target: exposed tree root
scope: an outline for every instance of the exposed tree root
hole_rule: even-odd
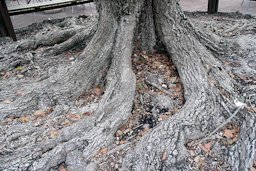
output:
[[[87,24],[87,28],[82,25],[77,23],[79,21],[77,21],[72,18],[71,20],[67,20],[63,21],[60,25],[62,27],[72,27],[71,29],[61,30],[60,31],[58,27],[56,31],[55,28],[50,28],[48,29],[53,29],[53,32],[55,29],[55,33],[47,33],[49,34],[41,33],[36,35],[33,39],[22,41],[16,46],[15,50],[33,50],[41,46],[52,46],[56,44],[61,43],[72,37],[77,33],[79,33],[84,30],[86,30],[88,33],[87,29],[90,28],[91,25],[95,25],[95,19],[92,18]]]
[[[2,158],[0,162],[4,163],[0,168],[5,169],[11,165],[15,169],[28,170],[48,170],[56,168],[62,163],[67,163],[69,170],[84,170],[87,166],[87,162],[95,153],[100,147],[108,146],[114,139],[113,135],[121,124],[127,119],[131,111],[135,89],[135,76],[131,68],[131,61],[133,36],[136,24],[136,16],[134,15],[122,18],[117,31],[112,27],[113,23],[109,23],[109,34],[106,34],[106,27],[104,27],[104,34],[103,29],[100,24],[98,30],[88,46],[90,47],[83,52],[80,56],[87,55],[88,51],[90,51],[89,55],[93,55],[94,60],[98,58],[97,65],[93,66],[91,62],[89,63],[92,67],[96,71],[95,75],[99,76],[99,71],[97,67],[102,70],[103,66],[100,66],[100,62],[104,64],[108,63],[109,57],[111,51],[111,66],[108,73],[107,78],[106,90],[102,99],[99,103],[98,107],[92,116],[83,120],[78,123],[60,131],[59,135],[56,139],[44,141],[36,141],[28,142],[33,136],[36,139],[40,135],[41,131],[34,128],[29,129],[28,133],[22,134],[17,132],[15,138],[7,134],[5,138],[1,140],[4,147],[11,141],[21,136],[28,135],[29,137],[18,146],[11,149],[5,149],[2,155],[7,155],[8,151],[12,151],[7,158]],[[110,11],[101,10],[103,13],[111,15]],[[97,49],[96,51],[89,46],[100,47],[101,50]],[[105,41],[101,41],[105,34],[107,35]],[[88,165],[88,171],[92,166],[93,165]],[[94,70],[90,70],[90,74],[93,74]],[[91,56],[86,56],[87,61]],[[103,22],[102,27],[107,25]],[[114,36],[116,41],[113,45]],[[84,73],[83,76],[89,79]],[[63,112],[63,110],[53,112]],[[22,161],[18,160],[23,157]],[[123,37],[129,37],[128,39]],[[105,55],[109,53],[107,57]],[[90,69],[89,65],[87,69]]]
[[[215,127],[220,124],[219,121],[213,118],[218,118],[221,111],[220,104],[222,100],[219,94],[223,90],[228,92],[229,98],[234,100],[235,94],[234,85],[232,80],[225,71],[222,66],[193,36],[194,35],[186,31],[190,30],[187,24],[186,19],[182,18],[182,12],[178,9],[175,1],[159,1],[154,5],[156,8],[156,19],[159,25],[157,28],[161,38],[178,69],[185,91],[185,95],[187,102],[181,111],[167,121],[161,124],[141,140],[137,147],[129,152],[123,164],[123,170],[191,170],[191,163],[187,159],[189,155],[186,146],[190,139],[197,139],[209,131],[208,125]],[[248,163],[243,163],[235,164],[235,160],[243,161],[241,156],[233,155],[233,162],[231,168],[242,169],[246,170],[251,167],[254,159],[254,153],[249,153],[250,150],[254,152],[255,144],[255,136],[252,141],[247,139],[246,146],[247,152],[242,155]],[[251,119],[243,122],[249,124]],[[247,137],[247,134],[241,134],[242,137]],[[250,135],[254,133],[254,131],[250,131]],[[237,147],[237,153],[240,153]],[[221,90],[216,89],[217,87]],[[183,28],[188,28],[187,30]]]
[[[230,75],[220,60],[220,55],[228,50],[227,46],[221,44],[221,39],[213,34],[194,29],[182,12],[176,0],[146,0],[142,1],[132,0],[103,0],[95,2],[99,13],[99,22],[97,26],[94,20],[82,26],[77,26],[76,20],[63,21],[59,26],[69,27],[61,32],[53,34],[47,34],[31,41],[26,40],[18,45],[20,51],[35,50],[37,58],[43,54],[45,59],[60,54],[82,43],[88,44],[73,62],[61,64],[56,73],[49,76],[39,81],[26,79],[20,81],[23,85],[12,85],[18,80],[14,78],[0,80],[0,119],[1,123],[0,132],[0,170],[58,170],[61,165],[71,171],[93,170],[99,170],[99,162],[104,160],[104,156],[110,149],[112,154],[122,148],[126,151],[126,156],[123,156],[121,170],[199,170],[191,160],[190,148],[201,148],[209,141],[219,143],[218,136],[211,133],[229,118],[231,112],[237,110],[242,101],[248,105],[233,118],[240,127],[239,137],[233,145],[224,147],[229,155],[222,158],[226,166],[217,166],[223,170],[227,169],[238,170],[249,170],[252,166],[255,159],[256,137],[254,107],[250,99],[252,94],[256,94],[253,86],[242,89],[239,85]],[[144,41],[140,43],[142,49],[149,52],[153,51],[157,40],[159,44],[163,44],[167,52],[177,68],[184,88],[185,105],[176,114],[161,122],[153,128],[137,142],[117,147],[115,141],[115,134],[128,120],[133,109],[136,85],[136,77],[132,70],[131,58],[133,49],[134,38]],[[10,66],[16,68],[34,60],[27,58],[16,57],[7,64],[4,56],[0,61],[3,66],[0,71],[7,70]],[[90,100],[81,105],[77,101],[92,90],[98,99]],[[171,95],[169,91],[160,87],[149,78],[145,82],[166,94]],[[136,35],[139,18],[144,21],[139,28],[153,27],[149,30],[143,30],[140,35]],[[216,166],[203,166],[207,170],[216,170]],[[252,66],[251,71],[247,68],[244,69],[253,75],[255,71]],[[53,46],[45,49],[39,46]],[[99,87],[105,87],[105,92]],[[205,147],[203,151],[210,152]],[[6,52],[9,48],[2,48]],[[209,40],[209,36],[215,40]],[[22,92],[16,92],[22,88]],[[150,41],[145,43],[146,38]],[[142,98],[140,103],[144,103]],[[228,111],[227,115],[224,111]]]
[[[85,28],[81,30],[79,28],[79,31],[72,37],[66,41],[62,43],[56,45],[52,47],[46,49],[42,54],[45,56],[57,55],[63,53],[63,52],[68,50],[72,48],[78,44],[84,41],[90,42],[91,38],[96,30],[96,23],[92,23],[92,25],[86,26],[89,28]]]
[[[75,100],[85,91],[90,89],[92,85],[97,85],[102,81],[102,77],[105,75],[110,63],[110,55],[113,44],[115,33],[115,28],[112,27],[112,23],[103,23],[99,27],[97,31],[88,45],[79,56],[73,65],[63,68],[55,74],[49,78],[37,83],[30,85],[28,85],[24,88],[26,93],[27,94],[19,98],[10,104],[2,104],[0,105],[2,117],[5,117],[12,114],[18,116],[26,111],[30,113],[38,108],[45,108],[45,106],[54,106],[58,104],[62,104],[66,103],[71,99]],[[89,28],[93,29],[95,26],[95,20],[94,23],[90,24]],[[91,30],[89,30],[84,32],[87,35]],[[110,26],[107,29],[107,24]],[[102,11],[106,13],[106,11]]]
[[[33,39],[24,41],[17,45],[16,49],[19,50],[33,50],[39,47],[40,46],[52,46],[58,43],[64,42],[65,41],[76,34],[76,33],[81,31],[85,28],[75,29],[71,28],[73,29],[58,32],[53,34],[52,33],[45,35],[41,37],[37,37],[37,36]]]

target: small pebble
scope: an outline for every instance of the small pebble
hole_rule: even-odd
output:
[[[116,136],[120,136],[124,133],[120,130],[119,130],[116,132]]]
[[[150,127],[150,125],[148,124],[144,124],[143,127],[145,129],[149,129]]]
[[[126,134],[130,132],[132,130],[130,129],[126,129],[124,132],[124,134]]]
[[[20,74],[19,74],[18,73],[17,78],[23,78],[25,76]]]
[[[168,86],[166,84],[162,84],[162,86],[163,88],[168,89]]]

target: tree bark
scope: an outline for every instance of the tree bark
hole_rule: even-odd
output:
[[[3,126],[0,130],[2,134],[0,141],[2,150],[0,154],[0,170],[57,170],[59,166],[64,164],[68,170],[99,170],[98,165],[102,159],[96,160],[94,158],[99,149],[112,146],[115,142],[114,134],[129,118],[132,110],[136,86],[136,77],[132,69],[131,58],[135,42],[139,41],[142,50],[150,53],[155,50],[157,44],[162,44],[177,68],[183,86],[186,103],[180,111],[173,116],[157,125],[128,151],[122,162],[122,170],[191,170],[192,166],[189,157],[187,144],[191,141],[197,142],[204,139],[224,121],[222,102],[228,103],[232,111],[236,109],[234,102],[240,95],[241,87],[228,74],[224,68],[222,62],[217,59],[216,49],[225,50],[220,45],[207,39],[207,34],[202,34],[195,29],[182,11],[177,0],[95,0],[99,15],[98,24],[92,21],[86,26],[78,27],[54,35],[52,41],[45,41],[47,37],[41,37],[40,42],[35,41],[26,41],[16,46],[23,49],[32,44],[35,49],[41,46],[59,44],[44,51],[44,57],[59,54],[76,44],[87,40],[87,45],[72,65],[41,81],[23,87],[29,92],[24,96],[15,100],[12,104],[0,104],[1,115],[0,121],[12,116],[19,117],[27,113],[32,113],[38,108],[54,106],[53,112],[47,118],[45,122],[50,122],[57,116],[61,118],[67,106],[74,106],[75,100],[81,95],[96,86],[105,85],[105,90],[100,101],[92,106],[86,105],[86,109],[94,110],[93,114],[68,127],[58,130],[58,136],[54,139],[46,138],[46,131],[42,128],[30,124],[13,126]],[[226,151],[231,155],[224,160],[234,170],[248,170],[252,167],[255,155],[256,138],[255,129],[255,115],[250,115],[244,110],[240,110],[239,121],[241,125],[240,137],[237,143]],[[2,83],[0,88],[6,87],[7,83]],[[76,108],[76,111],[81,111],[81,108]],[[238,152],[243,149],[243,153]]]

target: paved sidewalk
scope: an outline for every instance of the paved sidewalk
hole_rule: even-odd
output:
[[[69,16],[88,15],[96,15],[96,11],[95,7],[93,3],[89,4],[88,4],[71,7],[66,7],[62,12],[54,13],[49,14],[49,13],[44,12],[40,12],[15,16],[11,17],[13,22],[14,28],[19,28],[31,24],[35,22],[39,22],[45,20],[49,18],[51,19],[58,18],[64,18]],[[244,2],[241,6],[241,4],[243,0],[218,0],[220,1],[219,6],[219,11],[222,12],[234,12],[238,11],[245,14],[250,14],[256,16],[256,1],[254,1],[244,0]],[[180,4],[185,11],[207,11],[207,8],[208,0],[181,0]],[[8,5],[18,5],[16,1],[14,0],[10,0]],[[26,1],[24,0],[19,0],[20,3],[24,3]],[[32,2],[33,4],[33,0],[31,0]],[[36,0],[34,0],[35,2],[36,4]]]
[[[219,12],[234,12],[238,11],[244,14],[250,14],[256,16],[256,1],[244,0],[244,3],[243,0],[219,0]],[[181,2],[180,3],[184,11],[206,11],[208,6],[208,0],[181,0]],[[243,1],[243,5],[242,3]]]
[[[77,6],[67,7],[60,9],[44,11],[31,13],[27,14],[11,16],[14,28],[20,28],[31,24],[37,22],[41,22],[41,21],[49,19],[64,18],[72,16],[86,15],[87,16],[91,15],[95,15],[97,14],[95,5],[92,3],[88,4],[78,5]],[[13,4],[16,3],[18,2],[13,2]],[[19,0],[21,1],[23,0]]]

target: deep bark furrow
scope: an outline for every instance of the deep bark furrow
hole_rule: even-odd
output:
[[[253,162],[255,162],[256,152],[255,154],[256,144],[256,137],[255,139],[256,132],[256,128],[255,130],[256,125],[255,120],[255,116],[247,113],[240,113],[244,115],[242,121],[241,128],[240,137],[239,141],[232,147],[230,148],[229,153],[229,159],[232,166],[233,170],[238,171],[243,170],[248,171],[246,170],[251,170],[253,165]]]
[[[138,25],[138,34],[141,47],[141,50],[146,52],[149,53],[153,53],[156,47],[155,48],[157,41],[156,39],[155,26],[153,12],[153,0],[146,0],[148,1],[144,1],[140,19],[140,23]]]
[[[249,112],[245,109],[240,112],[238,116],[240,123],[240,128],[239,139],[237,143],[232,146],[229,150],[228,162],[229,160],[230,162],[233,170],[237,171],[244,170],[252,170],[253,163],[255,162],[256,158],[256,149],[256,128],[255,130],[256,125],[255,121],[256,119],[255,112]],[[250,96],[253,96],[253,93],[255,96],[255,85],[253,85],[244,87],[240,94],[246,94],[246,98],[250,99],[249,95]],[[250,101],[249,104],[247,102],[247,107],[251,107]]]

